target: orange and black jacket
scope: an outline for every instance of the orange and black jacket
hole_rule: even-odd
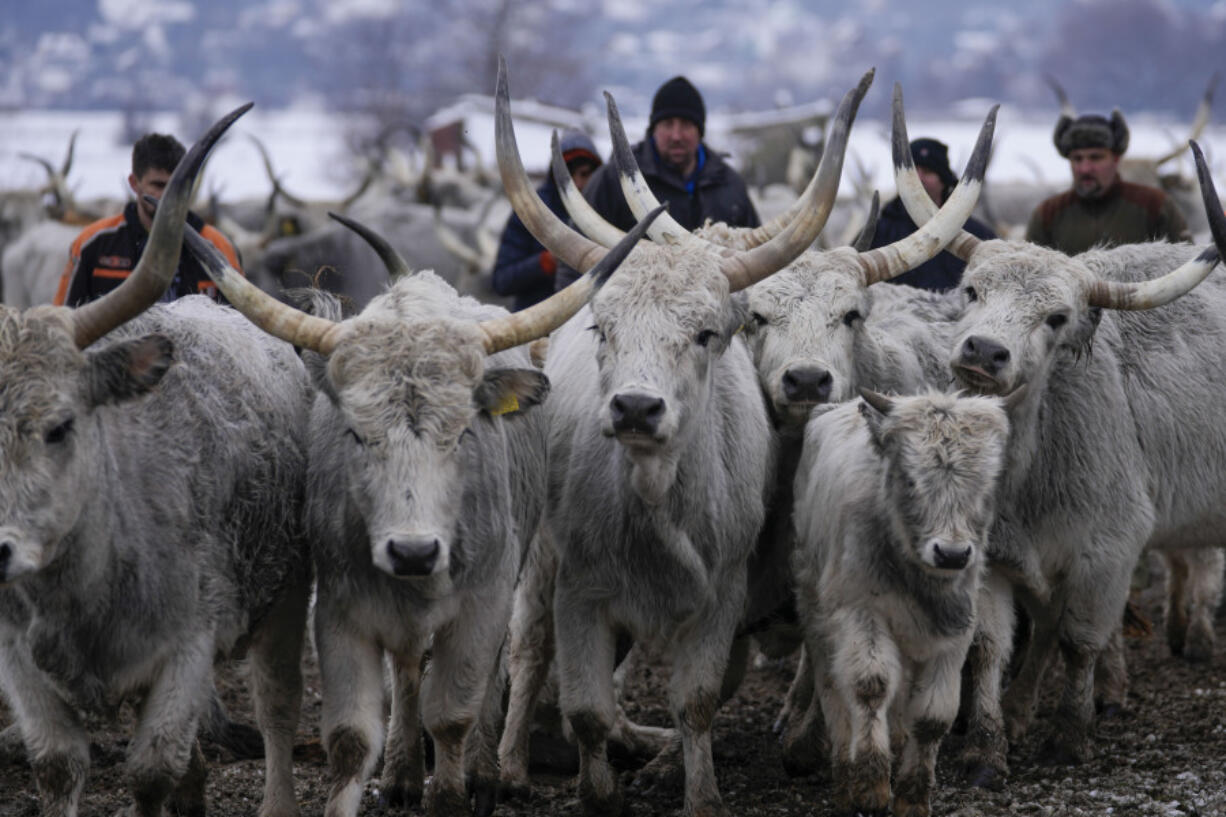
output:
[[[61,279],[54,303],[74,307],[95,299],[115,288],[133,271],[144,249],[149,236],[140,221],[135,201],[129,202],[122,213],[95,222],[84,229],[71,245],[69,261]],[[191,294],[207,294],[215,300],[222,301],[220,293],[191,253],[185,249],[181,254],[178,271],[162,300],[168,301]],[[219,249],[235,269],[241,271],[240,263],[234,248],[224,236],[193,213],[188,214],[188,223]]]

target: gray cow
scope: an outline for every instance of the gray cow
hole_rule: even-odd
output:
[[[951,396],[936,392],[894,399],[863,390],[864,400],[817,411],[806,426],[803,452],[796,479],[796,549],[792,561],[808,656],[814,662],[819,692],[810,703],[811,710],[820,705],[829,724],[836,806],[869,813],[890,807],[891,743],[889,713],[900,711],[903,736],[893,807],[896,817],[928,817],[939,743],[957,715],[962,665],[975,630],[977,601],[985,563],[983,552],[994,518],[994,494],[1003,468],[1009,421],[999,399]]]
[[[204,814],[204,767],[194,737],[210,705],[213,657],[247,649],[251,658],[257,717],[267,750],[264,817],[296,815],[290,757],[302,690],[299,665],[310,577],[300,522],[306,465],[303,435],[310,390],[304,369],[288,344],[272,342],[232,312],[196,296],[141,313],[161,296],[177,266],[192,181],[210,148],[245,107],[221,120],[192,148],[171,179],[138,268],[113,294],[78,309],[41,307],[22,312],[0,307],[0,618],[0,684],[16,715],[47,815],[76,815],[89,763],[89,741],[79,712],[112,714],[123,700],[140,699],[137,728],[127,751],[134,814],[155,817],[172,794],[181,811]]]
[[[530,363],[527,348],[513,348],[544,335],[575,313],[644,233],[638,226],[619,249],[592,254],[580,268],[591,271],[573,287],[517,316],[462,296],[431,272],[408,274],[403,261],[383,239],[355,223],[342,220],[374,246],[397,282],[355,317],[338,323],[339,307],[331,296],[317,295],[315,306],[326,316],[309,315],[279,303],[227,267],[223,258],[194,234],[188,239],[227,298],[262,328],[308,349],[307,362],[317,392],[311,416],[307,520],[319,573],[315,622],[323,692],[322,732],[329,759],[327,816],[353,815],[382,746],[382,657],[389,653],[395,676],[392,719],[384,762],[383,791],[393,805],[415,804],[423,795],[423,759],[418,714],[435,742],[435,769],[426,798],[430,815],[468,814],[465,769],[471,769],[479,814],[492,812],[497,781],[495,746],[500,697],[493,680],[510,613],[513,587],[527,540],[535,530],[544,498],[545,439],[543,419],[529,409],[546,399],[550,381]],[[423,679],[420,666],[427,647],[431,649],[430,669]]]
[[[928,259],[959,231],[981,187],[994,123],[994,112],[985,122],[956,201],[952,196],[941,216],[940,234],[918,234],[881,251],[859,252],[851,248],[807,251],[780,272],[749,288],[744,331],[780,444],[768,520],[750,565],[751,600],[747,614],[750,628],[758,627],[791,588],[788,560],[792,530],[792,487],[805,419],[815,404],[849,400],[860,386],[909,393],[929,385],[946,386],[951,382],[946,355],[960,299],[905,287],[870,287]],[[783,762],[791,773],[805,773],[815,768],[821,725],[789,715],[803,712],[813,692],[809,662],[803,660],[776,728],[788,723]],[[797,211],[796,207],[773,222],[753,230],[709,224],[697,233],[721,245],[749,249],[777,233]],[[555,171],[566,205],[580,227],[608,242],[617,236],[575,193],[555,161]],[[655,203],[645,185],[626,193],[635,212]],[[888,266],[880,263],[886,252],[903,260]],[[1010,614],[988,603],[990,616]],[[894,136],[906,146],[905,129]],[[665,222],[666,228],[680,233],[681,227]]]
[[[686,813],[723,814],[710,753],[710,723],[722,698],[721,683],[745,596],[747,560],[762,522],[773,448],[769,426],[744,343],[735,333],[744,316],[729,296],[795,258],[820,230],[834,194],[850,121],[868,85],[868,76],[840,107],[841,137],[805,202],[811,206],[777,239],[750,252],[723,256],[698,240],[686,246],[640,245],[626,261],[627,270],[596,295],[590,307],[559,330],[545,368],[556,388],[550,403],[550,493],[540,541],[555,560],[529,562],[529,568],[551,565],[534,579],[556,584],[553,593],[533,593],[537,615],[516,620],[535,634],[552,606],[558,653],[561,708],[573,727],[580,749],[580,795],[587,813],[617,812],[621,797],[606,757],[606,742],[619,723],[612,686],[614,643],[620,633],[647,644],[669,644],[674,660],[671,704],[684,758]],[[522,170],[514,144],[505,76],[500,75],[497,99],[499,160],[509,198],[529,229],[561,259],[580,258],[601,248],[567,229],[539,202]],[[513,666],[510,728],[527,728],[522,707],[531,707],[532,695],[523,695],[522,667]],[[547,653],[537,651],[528,678],[549,661]],[[512,658],[524,639],[513,632]]]
[[[1132,570],[1143,548],[1220,547],[1224,513],[1222,463],[1226,461],[1226,431],[1210,409],[1226,399],[1220,368],[1222,334],[1226,332],[1226,282],[1217,277],[1204,281],[1219,259],[1219,249],[1156,243],[1087,252],[1075,257],[1020,242],[979,241],[964,234],[950,248],[969,263],[962,280],[964,305],[951,353],[951,365],[958,382],[973,390],[994,395],[1027,384],[1027,397],[1011,415],[1014,428],[990,554],[998,568],[1008,573],[1035,626],[1020,676],[1010,686],[1004,709],[1009,739],[1020,739],[1033,717],[1039,681],[1057,645],[1066,661],[1066,681],[1056,716],[1054,744],[1061,757],[1077,762],[1090,756],[1094,661],[1119,626]],[[1005,772],[1004,740],[998,719],[980,719],[971,726],[984,753],[981,761],[994,775]],[[1218,246],[1226,246],[1226,221],[1199,149],[1193,145],[1207,216]],[[900,191],[912,217],[922,222],[932,210],[923,202],[910,158],[895,154]],[[980,700],[972,717],[1000,711],[999,705]]]

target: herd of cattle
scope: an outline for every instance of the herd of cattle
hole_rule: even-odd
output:
[[[491,814],[498,796],[528,789],[528,727],[550,675],[580,759],[578,790],[585,814],[618,815],[624,795],[609,760],[610,742],[633,746],[683,776],[686,815],[724,815],[710,742],[713,717],[741,681],[753,640],[803,651],[783,712],[785,763],[796,772],[830,764],[836,805],[852,811],[929,815],[938,747],[966,698],[965,767],[973,784],[998,784],[1007,777],[1007,746],[1027,732],[1045,671],[1058,647],[1066,666],[1055,748],[1073,763],[1089,757],[1096,691],[1118,705],[1126,686],[1119,632],[1133,569],[1145,548],[1185,552],[1220,569],[1226,509],[1226,384],[1219,366],[1226,332],[1226,281],[1210,274],[1226,245],[1226,220],[1200,150],[1193,144],[1211,246],[1150,243],[1068,256],[1016,240],[980,241],[960,229],[980,196],[996,115],[990,111],[958,187],[939,211],[924,192],[911,160],[899,88],[894,89],[893,151],[898,190],[919,231],[888,247],[815,247],[832,213],[856,111],[874,78],[871,71],[841,100],[819,168],[796,203],[757,230],[710,225],[692,234],[668,217],[638,173],[613,99],[608,114],[623,191],[640,224],[627,234],[603,221],[579,196],[554,145],[554,173],[576,231],[537,198],[515,146],[505,65],[496,92],[498,160],[506,199],[536,237],[583,277],[545,302],[517,314],[466,296],[356,217],[333,217],[379,260],[378,293],[350,317],[337,295],[315,289],[286,302],[237,272],[183,222],[209,150],[246,108],[229,113],[193,146],[166,188],[139,268],[115,292],[80,308],[9,304],[10,251],[0,337],[0,691],[14,716],[47,815],[76,815],[91,756],[82,713],[112,713],[124,699],[140,701],[127,767],[135,815],[203,814],[205,766],[196,735],[214,711],[213,660],[246,654],[266,760],[262,817],[296,816],[291,750],[302,697],[301,656],[310,611],[320,669],[329,817],[353,817],[380,756],[383,794],[393,806],[425,802],[430,815]],[[635,642],[669,655],[671,731],[633,724],[620,707],[614,671]],[[881,285],[946,248],[968,262],[959,290],[944,294]],[[234,308],[196,297],[158,305],[182,250],[198,256]],[[1033,624],[1016,677],[1008,678],[1017,602]],[[422,726],[433,741],[433,773],[427,778]]]

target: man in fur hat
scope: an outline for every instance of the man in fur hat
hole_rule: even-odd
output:
[[[1025,236],[1027,240],[1074,255],[1091,248],[1159,240],[1183,242],[1192,240],[1186,222],[1172,200],[1162,190],[1123,181],[1119,174],[1119,162],[1129,143],[1129,132],[1121,113],[1116,109],[1110,119],[1097,115],[1083,115],[1075,119],[1063,114],[1057,124],[1053,137],[1056,148],[1070,163],[1073,179],[1073,189],[1044,200],[1031,216]]]

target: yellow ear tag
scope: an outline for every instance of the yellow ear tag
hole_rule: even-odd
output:
[[[519,410],[519,405],[517,397],[513,392],[507,392],[499,404],[489,412],[493,416],[497,416],[515,412]]]

